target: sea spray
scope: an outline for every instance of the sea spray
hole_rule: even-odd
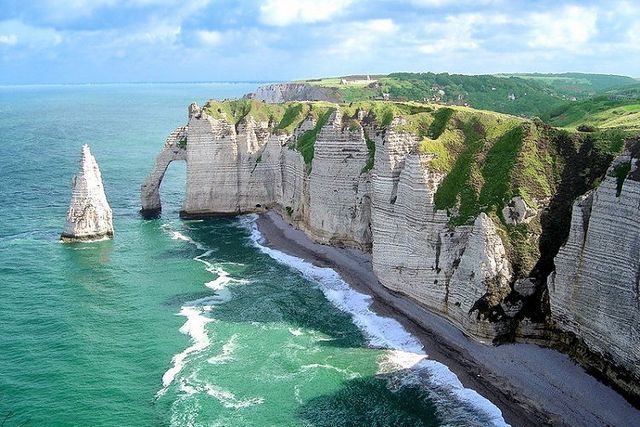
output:
[[[162,397],[184,366],[189,355],[201,352],[210,346],[210,340],[205,326],[215,320],[208,317],[203,313],[210,311],[214,305],[226,302],[231,299],[231,294],[226,287],[230,282],[245,283],[247,281],[233,278],[221,267],[214,265],[205,259],[215,251],[210,249],[179,232],[170,228],[169,224],[165,224],[161,227],[167,231],[173,240],[182,240],[192,245],[204,252],[192,259],[204,264],[207,271],[217,276],[214,280],[204,283],[207,287],[215,291],[214,295],[202,298],[185,303],[178,314],[188,318],[179,331],[189,336],[194,343],[183,351],[173,356],[172,361],[172,367],[165,372],[162,378],[162,388],[156,393],[156,399]],[[194,390],[194,388],[182,382],[180,387],[182,391]]]
[[[364,334],[370,346],[388,350],[385,357],[381,358],[378,373],[383,374],[403,373],[396,379],[403,385],[420,385],[430,390],[433,400],[437,403],[439,413],[447,423],[456,424],[465,423],[465,418],[474,413],[478,416],[473,421],[479,425],[507,426],[500,409],[474,390],[465,388],[454,373],[443,364],[429,359],[420,342],[413,336],[396,320],[379,316],[371,310],[372,298],[353,289],[345,282],[335,270],[316,266],[302,259],[262,245],[264,240],[257,226],[257,215],[252,214],[239,217],[239,225],[249,231],[251,244],[273,259],[298,271],[306,278],[317,284],[326,297],[335,307],[351,315],[354,323]],[[476,411],[466,411],[467,407]]]

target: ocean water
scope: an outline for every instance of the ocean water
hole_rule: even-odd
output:
[[[184,222],[178,218],[185,187],[185,164],[171,164],[161,190],[164,210],[160,219],[145,220],[138,215],[140,186],[167,134],[186,120],[186,108],[191,101],[239,96],[256,88],[254,84],[222,84],[164,84],[0,87],[0,301],[0,425],[50,426],[432,426],[504,425],[499,409],[472,390],[465,389],[445,366],[427,359],[425,349],[394,320],[379,317],[369,310],[371,299],[350,289],[333,270],[320,268],[262,245],[253,216]],[[70,182],[78,166],[80,146],[87,142],[101,167],[106,193],[114,212],[115,240],[67,245],[58,242],[70,196]]]

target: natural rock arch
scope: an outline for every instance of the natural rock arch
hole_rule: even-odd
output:
[[[154,166],[151,172],[141,187],[141,202],[142,206],[141,213],[146,216],[152,216],[156,215],[161,211],[160,186],[165,173],[170,163],[176,160],[187,160],[187,154],[186,146],[187,136],[187,126],[183,126],[175,129],[167,138],[162,151],[156,158]]]

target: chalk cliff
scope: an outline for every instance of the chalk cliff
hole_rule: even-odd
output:
[[[156,158],[152,172],[141,186],[141,201],[143,214],[148,215],[155,215],[160,211],[161,205],[159,187],[167,168],[172,161],[179,160],[186,160],[186,127],[182,126],[175,129],[167,138],[161,152]]]
[[[79,173],[72,179],[72,195],[64,229],[60,239],[64,242],[89,241],[112,238],[114,234],[112,219],[112,211],[108,203],[103,186],[100,170],[94,157],[90,151],[89,146],[85,144],[82,148]]]
[[[308,83],[278,83],[260,86],[255,92],[246,95],[246,98],[253,99],[270,103],[281,103],[291,101],[318,101],[341,102],[341,94],[336,88],[332,88],[308,85]]]
[[[620,370],[603,370],[603,375],[623,388],[631,382],[619,379],[614,372],[632,372],[637,385],[639,312],[637,211],[640,200],[640,185],[632,179],[625,180],[618,198],[615,178],[606,178],[595,192],[580,203],[589,203],[590,208],[574,208],[570,235],[564,247],[557,253],[565,238],[572,198],[592,188],[614,156],[591,139],[578,140],[533,121],[460,107],[426,106],[422,104],[369,102],[341,105],[323,102],[272,104],[247,99],[221,102],[211,101],[201,108],[191,104],[188,124],[177,131],[187,144],[179,151],[167,144],[143,188],[143,206],[159,209],[157,193],[167,159],[185,158],[187,162],[187,190],[182,216],[187,217],[255,212],[273,209],[318,242],[359,248],[371,252],[374,272],[383,285],[440,314],[477,339],[488,341],[521,340],[553,345],[565,344],[568,332],[584,341],[586,353]],[[599,268],[616,273],[616,281],[595,273]],[[629,258],[627,263],[615,263],[621,253]],[[556,254],[557,272],[549,279]],[[623,333],[625,322],[635,331]],[[617,244],[617,251],[601,243]],[[605,295],[615,296],[604,304]]]
[[[558,329],[569,333],[587,349],[600,355],[609,364],[587,358],[585,362],[595,369],[612,371],[608,375],[620,378],[619,385],[631,394],[640,394],[640,184],[637,174],[637,159],[624,155],[615,160],[602,183],[594,190],[581,197],[574,203],[569,237],[555,259],[556,269],[550,280],[549,289],[551,316]]]

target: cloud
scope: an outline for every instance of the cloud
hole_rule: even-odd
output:
[[[18,37],[14,34],[10,34],[8,35],[0,35],[0,45],[6,45],[11,46],[17,44],[18,40]]]
[[[17,45],[25,46],[33,49],[48,48],[62,43],[63,37],[61,33],[53,29],[49,28],[37,27],[26,24],[18,20],[10,20],[6,21],[0,21],[0,44],[12,46]]]
[[[353,0],[324,0],[320,1],[314,0],[265,0],[260,7],[260,19],[264,24],[274,26],[285,26],[293,24],[312,23],[326,21],[341,13],[350,6]]]
[[[41,9],[44,21],[49,23],[62,24],[80,21],[114,11],[139,12],[143,13],[152,12],[148,15],[165,15],[181,22],[185,18],[204,8],[209,4],[210,0],[40,0],[40,6],[35,9]],[[113,26],[117,26],[117,22],[113,22]]]
[[[467,5],[471,4],[474,5],[487,5],[495,3],[500,3],[502,0],[411,0],[410,2],[415,5],[420,7],[435,8],[440,8],[445,7]]]
[[[543,13],[532,13],[527,19],[526,24],[530,26],[528,46],[534,48],[552,48],[566,50],[575,50],[583,45],[591,39],[597,32],[597,25],[598,14],[595,9],[576,6],[568,6],[559,10]]]
[[[510,22],[507,16],[500,14],[486,14],[476,13],[474,14],[460,14],[447,16],[443,22],[435,22],[427,25],[425,29],[427,39],[418,42],[418,51],[427,54],[436,54],[444,52],[450,52],[462,50],[474,50],[480,47],[480,41],[475,34],[479,30],[488,26],[499,26]]]
[[[197,39],[203,44],[209,46],[216,46],[220,44],[222,40],[222,33],[217,31],[212,31],[200,30],[195,32]]]
[[[397,26],[392,19],[374,19],[370,20],[336,24],[328,28],[324,28],[316,32],[317,36],[324,41],[321,48],[328,53],[349,56],[353,55],[356,52],[371,52],[374,44],[380,45],[380,40],[391,37],[397,30]],[[339,35],[339,38],[334,42],[326,44],[327,34]]]
[[[41,6],[45,13],[47,20],[54,22],[66,22],[90,16],[97,10],[106,7],[112,7],[118,4],[120,0],[44,0]]]

